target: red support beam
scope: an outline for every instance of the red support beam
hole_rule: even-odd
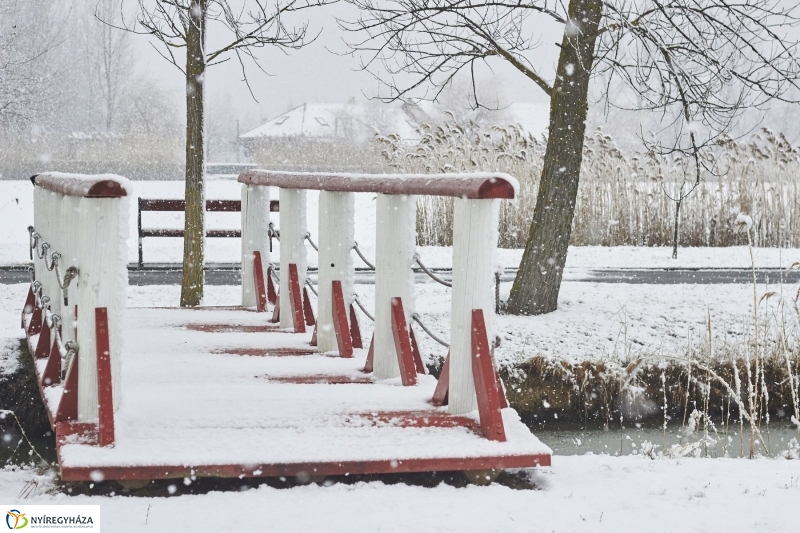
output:
[[[289,290],[290,310],[292,314],[293,324],[295,333],[305,333],[306,331],[303,314],[301,290],[300,287],[298,269],[296,263],[289,263]]]
[[[43,322],[37,343],[36,349],[34,354],[34,358],[37,359],[47,358],[49,356],[51,348],[51,330],[45,319]]]
[[[314,324],[314,329],[312,333],[312,337],[310,342],[310,346],[316,346],[318,345],[317,332],[317,324]]]
[[[448,403],[449,381],[450,351],[449,350],[444,361],[443,366],[438,379],[437,385],[432,398],[433,405],[440,406],[446,405]]]
[[[395,296],[391,301],[392,327],[395,347],[400,371],[400,375],[403,386],[411,386],[416,384],[416,378],[417,374],[414,362],[408,329],[401,298]]]
[[[274,323],[278,323],[280,319],[280,297],[279,293],[276,297],[276,301],[273,309],[273,313],[270,322]]]
[[[32,287],[29,287],[29,289],[26,300],[21,313],[21,326],[24,330],[26,326],[25,316],[34,312],[35,306],[35,299]]]
[[[114,444],[115,437],[111,361],[108,318],[107,307],[95,308],[95,317],[97,361],[98,403],[99,427],[98,438],[100,446],[108,446]]]
[[[267,273],[267,298],[270,304],[275,305],[277,301],[277,292],[273,281],[272,270],[272,266],[269,266]]]
[[[351,303],[349,308],[350,320],[350,334],[352,341],[353,348],[363,349],[363,342],[357,317],[353,303],[352,305]]]
[[[332,282],[332,307],[333,321],[340,357],[347,358],[353,357],[353,346],[347,320],[347,313],[344,300],[342,284],[338,279]]]
[[[305,320],[306,325],[311,326],[315,326],[316,322],[309,295],[306,287],[303,287],[303,309]]]
[[[253,266],[254,282],[255,280],[254,286],[257,293],[257,312],[267,312],[267,292],[265,287],[262,261],[260,251],[254,251],[253,256],[254,268]]]
[[[27,336],[31,337],[40,333],[42,329],[42,309],[38,305],[34,305],[34,307],[30,322],[29,321],[27,332]]]
[[[482,309],[472,309],[472,332],[471,336],[472,356],[472,369],[482,432],[488,439],[502,442],[506,441],[496,377],[490,351],[485,322]]]
[[[78,416],[78,355],[74,354],[68,368],[64,385],[64,389],[59,402],[54,421],[56,423],[65,422],[69,420],[77,420]]]
[[[409,333],[412,352],[414,363],[417,373],[425,375],[428,372],[424,364],[419,347],[414,334],[413,328],[409,324]]]
[[[57,343],[53,342],[47,362],[46,366],[42,375],[42,383],[45,387],[60,383],[61,371],[61,355],[59,351]],[[61,326],[59,326],[59,335],[61,331]]]
[[[365,366],[362,371],[365,373],[372,373],[374,369],[374,332],[373,334],[370,343],[367,357],[366,361]]]

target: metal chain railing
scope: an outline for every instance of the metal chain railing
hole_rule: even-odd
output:
[[[360,301],[358,295],[354,293],[354,301],[356,304],[367,317],[374,323],[375,319],[373,315],[369,313]]]
[[[276,229],[273,222],[270,222],[268,226],[268,230],[267,234],[269,239],[269,251],[271,252],[273,251],[272,240],[274,238],[280,242],[280,230]]]
[[[319,297],[318,292],[313,286],[311,282],[308,278],[306,278],[305,283],[316,297]]]
[[[78,353],[79,349],[77,342],[73,341],[68,341],[64,343],[59,330],[59,325],[62,321],[61,316],[57,313],[52,313],[49,308],[50,298],[46,295],[42,294],[43,287],[39,281],[32,281],[31,285],[31,289],[34,296],[35,304],[43,313],[43,320],[50,330],[59,353],[61,361],[61,368],[65,369],[69,367],[70,360]],[[23,329],[25,326],[25,319],[23,314],[22,323]],[[62,372],[62,379],[65,377]]]
[[[305,238],[316,251],[319,252],[319,248],[318,247],[314,242],[311,237],[311,233],[307,232],[304,238]]]

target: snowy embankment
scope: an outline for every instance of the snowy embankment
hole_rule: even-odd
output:
[[[502,486],[456,488],[443,484],[433,488],[376,482],[276,489],[265,486],[241,492],[215,492],[199,495],[179,495],[168,498],[109,496],[71,496],[53,491],[52,481],[29,470],[0,470],[0,502],[37,504],[100,504],[103,529],[117,533],[148,531],[158,532],[285,531],[373,532],[377,531],[466,532],[601,531],[750,531],[789,532],[797,530],[796,503],[800,495],[800,463],[783,460],[688,459],[655,461],[638,457],[586,456],[554,457],[552,468],[533,472],[532,479],[538,490],[515,490]]]

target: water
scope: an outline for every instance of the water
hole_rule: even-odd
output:
[[[665,432],[661,427],[629,427],[604,430],[600,429],[563,428],[559,429],[546,428],[533,430],[534,434],[552,449],[555,455],[606,454],[616,456],[621,455],[660,454],[680,456],[737,457],[749,455],[750,433],[746,424],[742,435],[738,425],[724,429],[718,426],[716,434],[709,428],[709,440],[703,444],[703,431],[691,432],[678,426],[668,426]],[[762,423],[761,431],[763,438],[769,449],[771,456],[786,452],[794,438],[800,441],[797,429],[784,423],[772,425],[768,430]],[[755,452],[765,455],[763,447],[757,442]]]

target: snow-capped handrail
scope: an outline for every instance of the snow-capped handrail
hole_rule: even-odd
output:
[[[79,386],[77,398],[78,422],[98,419],[98,390],[96,386],[98,357],[107,357],[111,369],[109,375],[115,390],[119,390],[122,325],[122,314],[126,304],[127,272],[127,227],[131,186],[127,179],[110,174],[88,175],[48,172],[32,176],[34,213],[33,227],[28,229],[33,259],[34,276],[41,301],[49,302],[43,309],[46,320],[52,323],[52,316],[58,316],[63,327],[58,340],[54,334],[47,337],[50,346],[42,346],[39,353],[49,354],[60,340],[65,348],[73,341],[82,347],[77,356],[77,381],[85,385]],[[96,309],[105,309],[104,319],[109,339],[108,353],[98,353]]]
[[[56,172],[47,172],[34,175],[30,178],[33,185],[67,196],[72,196],[92,198],[111,198],[128,196],[130,185],[128,179],[112,174],[92,175],[60,173]]]
[[[320,190],[334,192],[366,192],[387,194],[445,196],[473,199],[514,199],[520,186],[516,179],[504,173],[391,174],[299,173],[254,169],[239,174],[238,181],[245,184],[277,187],[285,189]]]

